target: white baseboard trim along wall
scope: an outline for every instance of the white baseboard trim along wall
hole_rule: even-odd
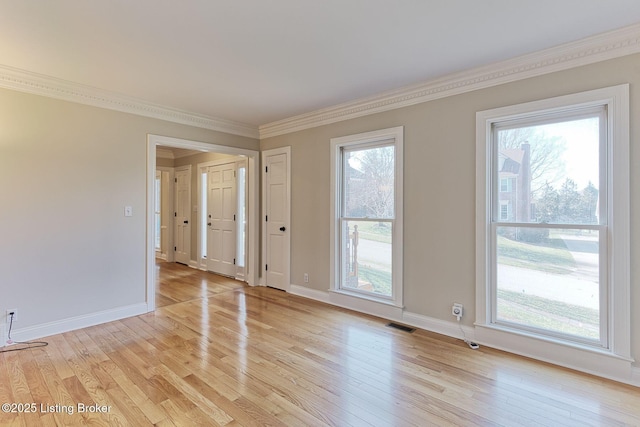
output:
[[[399,314],[393,312],[394,316],[387,316],[383,309],[375,313],[370,310],[360,310],[356,307],[345,304],[336,304],[331,292],[326,292],[310,289],[303,286],[291,284],[290,292],[295,295],[357,311],[377,316],[386,319],[403,323],[407,325],[459,339],[467,339],[482,345],[486,345],[480,337],[476,336],[475,327],[461,326],[456,322],[437,319],[401,310]],[[630,366],[628,361],[616,360],[610,356],[602,357],[585,353],[585,366],[578,365],[569,360],[547,357],[539,351],[535,350],[527,351],[530,345],[488,345],[490,347],[568,368],[640,387],[640,367]],[[523,340],[509,336],[509,342]],[[607,360],[603,365],[602,360]],[[544,347],[543,344],[536,347]]]
[[[22,328],[13,329],[11,333],[13,341],[29,341],[74,330],[88,327],[142,314],[147,313],[148,309],[146,302],[123,307],[60,320],[39,325]],[[7,325],[0,325],[0,332],[2,332],[1,328]],[[3,342],[6,342],[6,337]],[[3,336],[6,336],[6,332]]]
[[[291,285],[290,292],[295,295],[304,297],[329,304],[361,312],[397,322],[401,322],[409,326],[415,327],[455,338],[462,339],[466,338],[472,341],[474,340],[474,328],[466,326],[462,326],[456,322],[446,321],[404,311],[399,309],[385,310],[385,306],[376,312],[373,310],[360,310],[346,304],[336,304],[336,299],[331,292],[326,292],[310,289],[303,286],[295,285]],[[393,314],[392,317],[384,314],[389,313]]]
[[[640,367],[633,367],[632,370],[632,379],[631,384],[636,386],[640,387]]]
[[[381,304],[380,309],[366,310],[361,307],[353,307],[348,300],[343,300],[339,294],[336,298],[332,292],[319,291],[296,285],[290,285],[291,294],[336,306],[361,312],[447,336],[459,339],[467,339],[483,344],[482,340],[478,342],[475,332],[475,328],[461,325],[453,321],[446,321],[401,310],[394,307],[390,309]],[[17,328],[12,331],[12,340],[17,341],[28,341],[109,322],[146,313],[148,309],[146,302],[70,318],[24,328]],[[628,371],[623,368],[617,371],[609,372],[597,369],[585,369],[566,362],[549,359],[526,351],[514,351],[512,347],[490,346],[498,349],[555,364],[640,387],[640,367],[631,366]],[[6,343],[7,335],[7,325],[0,323],[0,347]]]

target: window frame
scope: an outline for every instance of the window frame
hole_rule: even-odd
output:
[[[630,252],[629,133],[629,86],[627,84],[478,112],[476,116],[476,243],[476,339],[487,344],[580,369],[601,370],[593,367],[593,360],[584,357],[578,362],[575,351],[612,356],[620,360],[631,361],[630,350]],[[491,166],[494,154],[492,140],[493,128],[498,124],[509,122],[520,122],[525,123],[533,117],[538,118],[545,115],[551,120],[557,117],[563,122],[575,109],[605,106],[607,127],[605,150],[601,157],[601,163],[605,162],[603,171],[606,181],[604,196],[607,200],[607,241],[601,257],[601,267],[605,268],[606,284],[606,306],[605,315],[608,340],[600,345],[596,346],[570,340],[550,334],[542,334],[496,323],[493,293],[496,253],[493,232],[495,207],[492,211],[493,193],[501,188],[493,188],[495,180]]]
[[[330,208],[331,212],[330,235],[330,256],[331,292],[396,307],[403,307],[403,282],[402,278],[403,262],[403,134],[404,127],[400,126],[391,128],[334,138],[330,140],[331,160],[331,193]],[[343,216],[344,189],[343,174],[343,150],[352,151],[359,149],[374,148],[383,146],[394,146],[394,217],[381,220],[392,224],[392,289],[391,296],[386,296],[364,291],[342,287],[341,282],[342,259],[341,252],[341,225],[344,220],[357,220],[361,218],[348,218]]]

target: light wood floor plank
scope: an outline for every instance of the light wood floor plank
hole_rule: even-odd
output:
[[[111,406],[110,413],[54,413],[24,414],[0,413],[0,426],[71,426],[75,425],[172,426],[340,426],[640,426],[640,389],[484,347],[474,352],[459,340],[420,330],[411,334],[386,327],[386,320],[327,305],[268,288],[251,288],[231,279],[172,263],[158,262],[157,312],[45,338],[49,347],[0,354],[0,400],[4,403],[27,401],[47,405],[101,404]]]

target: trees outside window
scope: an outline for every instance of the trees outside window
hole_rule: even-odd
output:
[[[509,345],[502,334],[509,333],[537,339],[549,344],[540,346],[540,355],[549,354],[551,348],[560,343],[570,343],[573,348],[589,349],[627,358],[630,351],[629,282],[629,241],[628,86],[624,85],[477,113],[477,269],[477,324],[486,342],[501,346]],[[558,357],[575,360],[567,346]],[[509,190],[504,183],[508,178],[513,183]]]
[[[332,289],[351,295],[385,302],[401,306],[402,296],[402,127],[331,139],[333,162],[332,210],[335,214],[332,224],[332,235],[334,239],[332,265],[335,280]]]

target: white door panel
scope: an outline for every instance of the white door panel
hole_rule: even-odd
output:
[[[235,277],[236,269],[235,265],[236,247],[236,209],[237,205],[236,194],[236,165],[232,163],[223,165],[208,167],[208,202],[207,265],[208,270],[225,275]]]
[[[283,290],[289,290],[290,262],[290,247],[289,212],[290,208],[289,155],[288,149],[266,150],[263,155],[263,161],[265,165],[264,173],[265,191],[265,228],[266,232],[265,277],[266,285]]]

